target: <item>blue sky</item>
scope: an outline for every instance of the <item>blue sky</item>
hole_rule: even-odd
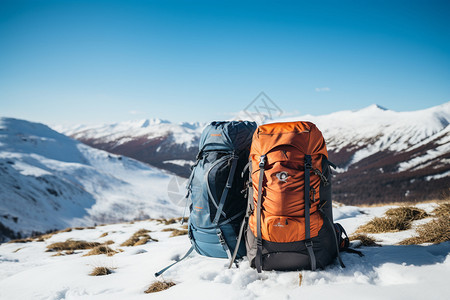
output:
[[[376,103],[396,111],[415,110],[450,102],[450,1],[152,1],[38,1],[14,1],[0,0],[0,115],[54,124],[98,123],[157,117],[174,121],[207,121],[230,118],[232,113],[244,109],[262,90],[286,113],[311,114],[317,115],[345,109],[355,110]]]

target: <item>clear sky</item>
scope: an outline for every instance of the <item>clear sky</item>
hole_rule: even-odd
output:
[[[113,1],[84,0],[70,1],[16,1],[0,0],[0,115],[53,124],[99,123],[156,117],[173,121],[207,121],[230,118],[231,114],[245,108],[262,90],[286,113],[311,114],[317,115],[345,109],[359,109],[375,103],[396,111],[415,110],[450,102],[450,1],[444,1],[206,1]]]

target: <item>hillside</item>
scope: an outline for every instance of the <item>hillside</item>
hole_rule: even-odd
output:
[[[116,154],[128,156],[156,167],[170,171],[187,178],[190,172],[190,166],[197,153],[200,134],[205,124],[199,123],[188,123],[174,124],[168,121],[159,119],[142,120],[92,126],[81,125],[70,128],[55,126],[55,130],[59,131],[90,146]]]
[[[92,148],[59,133],[42,124],[7,118],[0,118],[0,240],[15,237],[19,234],[26,235],[73,226],[91,226],[97,224],[140,218],[177,216],[181,214],[179,207],[168,200],[167,193],[168,185],[173,175],[126,157],[111,154]]]
[[[322,116],[304,116],[280,120],[287,121],[302,119],[314,122],[321,130],[326,140],[330,159],[339,166],[334,182],[333,195],[337,201],[348,204],[405,201],[418,201],[432,199],[444,199],[450,195],[450,102],[424,110],[409,112],[396,112],[374,105],[358,111],[344,111]]]
[[[337,201],[348,204],[360,204],[387,203],[399,201],[419,201],[433,199],[444,199],[449,196],[450,156],[450,102],[424,110],[408,112],[396,112],[375,105],[356,111],[343,111],[321,116],[305,115],[266,121],[270,122],[303,120],[315,122],[326,139],[330,160],[337,164],[338,168],[334,178],[334,196]],[[63,132],[91,146],[117,154],[126,155],[158,167],[175,172],[181,176],[187,177],[197,151],[198,139],[204,124],[176,124],[159,120],[142,120],[134,122],[128,122],[90,127],[84,126],[68,129],[58,128]]]

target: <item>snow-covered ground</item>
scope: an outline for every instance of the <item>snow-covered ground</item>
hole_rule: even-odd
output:
[[[361,258],[355,254],[343,253],[342,257],[347,267],[343,269],[336,264],[319,271],[286,272],[266,271],[259,275],[245,259],[238,268],[227,269],[227,260],[202,257],[195,253],[163,274],[163,279],[174,281],[176,285],[167,290],[152,294],[143,293],[155,279],[153,274],[185,253],[190,246],[187,236],[169,237],[171,232],[163,232],[163,228],[180,228],[180,224],[164,225],[156,221],[149,220],[136,222],[99,226],[94,229],[74,230],[57,234],[42,242],[0,244],[0,299],[210,299],[314,299],[433,299],[449,299],[450,259],[450,242],[434,245],[400,246],[396,244],[405,238],[414,235],[414,228],[403,232],[378,234],[373,235],[383,247],[363,247],[359,249],[366,255]],[[112,256],[83,256],[88,250],[77,250],[73,255],[53,256],[53,252],[45,252],[47,244],[68,239],[103,242],[110,240],[116,242],[109,246],[115,250],[124,250]],[[334,220],[341,223],[350,234],[360,225],[377,216],[381,216],[389,207],[376,207],[364,208],[348,206],[334,207]],[[118,246],[141,228],[151,230],[150,235],[160,241],[133,247]],[[88,275],[95,266],[113,268],[113,274],[95,277]],[[434,203],[417,205],[429,212],[434,208]],[[416,221],[413,225],[421,224],[431,219]],[[303,276],[299,287],[299,274]],[[100,238],[105,232],[109,235]]]

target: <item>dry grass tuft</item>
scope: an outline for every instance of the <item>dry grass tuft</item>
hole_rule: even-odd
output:
[[[81,227],[69,228],[71,227],[62,230],[48,231],[44,234],[40,234],[36,235],[34,234],[30,237],[22,239],[18,239],[9,241],[8,243],[26,243],[35,241],[36,242],[41,242],[46,240],[52,237],[57,234],[61,233],[70,232],[74,230],[95,229],[97,227]]]
[[[86,256],[97,255],[105,254],[108,256],[112,256],[118,252],[112,249],[105,245],[100,245],[96,247],[95,247],[90,251],[84,255],[82,256]]]
[[[429,216],[424,210],[414,207],[408,206],[404,206],[402,207],[392,208],[386,211],[385,215],[388,217],[402,219],[408,221],[410,221],[419,220]]]
[[[187,235],[188,234],[188,230],[181,229],[181,230],[174,228],[165,228],[160,231],[165,232],[172,232],[170,236],[171,237],[179,236],[183,235]]]
[[[106,267],[95,267],[91,273],[88,275],[93,276],[99,276],[108,275],[112,273],[111,269],[110,269]]]
[[[66,250],[65,252],[59,251],[55,254],[51,256],[54,256],[52,257],[62,256],[75,254],[76,253],[72,250]]]
[[[173,230],[170,236],[171,237],[179,236],[183,235],[187,235],[188,234],[188,230],[180,230],[177,229]]]
[[[400,242],[399,245],[408,245],[428,243],[438,244],[443,242],[450,241],[450,218],[447,216],[442,216],[422,225],[417,228],[417,236],[409,238]]]
[[[438,207],[434,209],[432,213],[436,216],[439,217],[443,217],[445,216],[449,218],[450,216],[450,203],[443,203],[438,206]]]
[[[54,235],[61,232],[57,231],[54,231],[56,232],[53,232],[41,235],[36,237],[36,240],[39,241],[44,241],[50,238]]]
[[[27,238],[23,239],[16,239],[8,241],[7,243],[26,243],[31,242],[34,240],[31,238]]]
[[[151,240],[150,236],[143,236],[145,237],[141,237],[138,241],[135,242],[133,246],[137,246],[146,244],[149,240]]]
[[[421,209],[413,207],[399,207],[390,209],[385,213],[386,217],[377,217],[373,219],[366,224],[359,227],[356,232],[359,233],[363,232],[368,233],[375,233],[392,232],[406,230],[411,228],[411,221],[422,219],[429,216],[427,213]]]
[[[108,232],[103,232],[105,233],[101,234],[99,238],[100,238],[104,237],[108,235]]]
[[[145,229],[141,229],[139,230],[136,232],[135,231],[135,235],[143,235],[152,231]]]
[[[162,223],[165,225],[169,225],[174,224],[181,221],[183,218],[183,222],[187,222],[188,220],[188,218],[187,217],[181,218],[183,217],[177,217],[179,218],[162,219],[156,219],[157,222]]]
[[[67,240],[64,242],[59,242],[53,243],[47,246],[47,252],[55,251],[72,250],[79,250],[90,249],[96,247],[100,245],[100,243],[96,242],[91,242],[72,240]]]
[[[149,230],[144,229],[140,229],[140,230],[136,232],[127,240],[123,243],[122,242],[121,246],[136,246],[145,244],[149,241],[155,241],[157,242],[158,240],[151,238],[152,237],[148,234]]]
[[[40,242],[44,241],[52,237],[57,234],[67,232],[71,232],[72,230],[72,228],[66,228],[66,229],[54,231],[48,232],[45,234],[38,235],[27,239],[27,240],[31,241],[35,241]]]
[[[109,245],[116,243],[112,240],[108,240],[106,241],[102,244]]]
[[[169,219],[165,219],[164,222],[165,225],[168,225],[177,223],[177,219],[176,218],[173,218]]]
[[[411,227],[411,222],[406,220],[393,217],[376,217],[370,221],[366,224],[360,226],[356,231],[358,233],[379,233],[397,231],[406,230]]]
[[[162,291],[170,288],[171,287],[176,285],[174,282],[170,281],[156,281],[150,285],[146,291],[145,289],[145,293],[153,293]]]
[[[357,234],[349,237],[350,241],[358,240],[362,243],[356,247],[365,246],[382,246],[378,244],[375,239],[365,234]]]

